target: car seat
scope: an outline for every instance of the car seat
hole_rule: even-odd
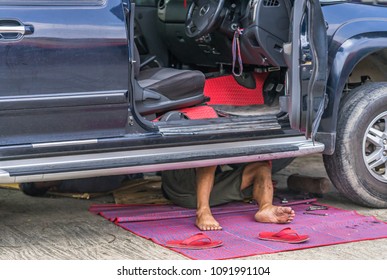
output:
[[[140,56],[137,48],[134,43],[134,56],[135,60],[134,67],[134,76],[138,85],[135,89],[135,102],[137,111],[142,115],[146,115],[165,112],[172,110],[193,106],[202,103],[205,99],[203,92],[205,80],[205,76],[202,72],[194,70],[184,70],[172,68],[159,67],[142,70],[141,67]]]

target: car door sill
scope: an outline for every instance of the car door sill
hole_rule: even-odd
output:
[[[1,161],[0,178],[0,183],[13,183],[57,180],[137,173],[151,172],[175,169],[199,167],[213,165],[250,162],[300,156],[324,151],[324,144],[307,140],[304,136],[292,136],[279,138],[208,144],[138,150],[62,156],[31,159]]]
[[[264,131],[281,130],[281,126],[278,122],[277,115],[265,115],[267,116],[253,117],[236,117],[224,119],[204,120],[189,120],[189,125],[186,125],[180,121],[181,122],[175,122],[165,123],[165,125],[159,125],[159,130],[164,136],[177,135],[188,135],[207,134],[234,133],[257,131]]]

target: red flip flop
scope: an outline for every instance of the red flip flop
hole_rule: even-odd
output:
[[[294,230],[288,227],[289,228],[285,228],[280,231],[275,233],[273,232],[260,232],[258,238],[262,240],[275,241],[279,242],[292,243],[292,244],[297,243],[301,243],[306,241],[310,239],[308,235],[300,235]]]
[[[224,244],[223,243],[222,241],[212,241],[208,236],[203,233],[198,233],[184,240],[176,240],[168,241],[166,242],[166,246],[172,248],[193,249],[206,249],[218,247]]]

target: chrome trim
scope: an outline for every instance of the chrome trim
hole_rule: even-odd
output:
[[[207,14],[210,8],[210,5],[208,4],[206,4],[200,8],[199,13],[200,16],[203,16]]]
[[[10,100],[10,102],[13,102],[26,99],[27,98],[32,99],[33,101],[56,100],[67,100],[72,98],[77,97],[85,98],[92,97],[92,98],[97,97],[103,94],[110,97],[120,97],[125,96],[127,91],[125,90],[111,90],[107,91],[93,91],[83,92],[61,93],[55,93],[55,95],[49,94],[37,94],[32,96],[30,95],[21,95],[14,97],[8,98],[4,100]]]
[[[35,148],[40,148],[53,147],[62,146],[81,145],[90,144],[94,144],[98,143],[98,140],[96,139],[91,139],[89,140],[70,141],[55,142],[51,142],[43,143],[32,144],[32,147]]]
[[[68,172],[40,174],[29,176],[22,176],[10,177],[8,173],[0,170],[0,183],[15,183],[39,181],[46,181],[103,176],[136,173],[151,172],[175,169],[189,168],[234,163],[240,163],[276,159],[290,157],[296,157],[314,153],[321,153],[324,149],[324,145],[316,142],[315,144],[310,140],[305,140],[305,136],[298,136],[296,137],[236,142],[186,146],[169,148],[105,153],[101,154],[93,154],[73,156],[68,156],[22,160],[5,161],[1,162],[2,169],[21,167],[53,166],[67,163],[81,163],[85,165],[98,162],[102,162],[109,159],[139,159],[142,157],[159,155],[169,157],[174,154],[196,153],[195,151],[207,151],[212,153],[216,152],[225,154],[232,148],[239,148],[255,146],[257,147],[289,144],[288,145],[298,146],[299,150],[264,154],[219,158],[215,158],[204,160],[197,160],[181,162],[124,167]]]
[[[259,1],[255,0],[253,2],[253,21],[255,24],[257,15],[258,2]]]
[[[31,2],[27,4],[29,5],[34,6],[51,6],[49,7],[56,6],[102,6],[106,5],[107,0],[91,0],[87,1],[68,0],[59,1],[59,0],[54,1],[50,0],[41,0],[39,1],[29,1]],[[20,1],[16,2],[15,0],[9,1],[2,0],[1,5],[4,6],[23,6],[27,5],[23,2],[27,2],[25,1]]]
[[[24,35],[26,33],[26,29],[24,25],[23,27],[22,25],[20,26],[0,26],[0,33],[18,33],[22,35]]]

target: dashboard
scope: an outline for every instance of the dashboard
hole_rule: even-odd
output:
[[[185,64],[191,64],[209,66],[215,66],[221,64],[232,64],[232,40],[235,31],[237,27],[243,28],[243,33],[240,38],[241,52],[242,60],[244,64],[264,66],[286,66],[283,57],[282,44],[287,41],[289,36],[289,27],[291,8],[291,0],[225,0],[224,6],[215,30],[209,34],[196,39],[188,37],[185,33],[185,23],[187,11],[192,0],[159,0],[157,13],[162,37],[172,55],[179,61]]]

